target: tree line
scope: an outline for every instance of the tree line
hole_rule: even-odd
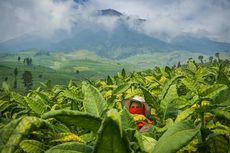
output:
[[[27,57],[23,59],[23,63],[27,65],[32,65],[32,58],[31,57]],[[19,55],[17,60],[19,61],[17,62],[21,62],[21,57]]]

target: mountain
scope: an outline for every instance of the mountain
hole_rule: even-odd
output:
[[[97,15],[106,16],[118,16],[118,17],[123,15],[123,14],[113,9],[107,9],[103,10],[99,10],[97,11]]]
[[[65,31],[58,30],[51,39],[39,37],[37,35],[27,34],[21,36],[17,38],[13,39],[0,43],[0,52],[5,52],[23,50],[34,48],[51,51],[70,51],[82,49],[88,50],[94,52],[102,57],[114,59],[123,59],[135,55],[146,53],[164,52],[166,53],[170,51],[179,50],[186,50],[192,52],[201,52],[206,54],[211,53],[223,51],[227,52],[230,51],[230,44],[228,43],[217,42],[206,38],[199,38],[185,34],[181,36],[174,39],[170,42],[163,41],[154,37],[142,33],[134,28],[130,28],[128,22],[132,21],[135,27],[141,27],[145,24],[147,20],[138,18],[134,19],[119,12],[119,11],[112,9],[106,9],[102,10],[95,11],[94,17],[105,20],[109,23],[109,19],[116,19],[116,25],[111,31],[105,28],[97,23],[93,23],[85,24],[77,23],[70,34],[66,34]],[[75,2],[82,3],[88,2],[87,0],[79,0]]]
[[[124,58],[137,54],[148,53],[158,51],[162,51],[166,52],[172,50],[173,46],[167,43],[149,36],[142,34],[130,29],[125,25],[121,23],[118,27],[111,32],[105,31],[107,30],[100,29],[96,31],[91,29],[88,29],[80,32],[76,35],[69,39],[64,40],[54,45],[56,47],[55,50],[67,50],[82,49],[86,49],[92,51],[94,51],[99,55],[103,57],[111,58],[116,59]]]
[[[48,47],[50,44],[51,43],[47,40],[43,38],[38,37],[33,35],[27,34],[25,34],[21,36],[4,42],[0,43],[0,52],[9,52],[9,51],[13,52],[27,49],[34,48],[48,48]]]
[[[230,51],[230,44],[228,43],[219,42],[213,41],[209,39],[205,38],[198,38],[193,36],[185,35],[176,38],[172,40],[171,44],[175,45],[184,50],[193,51],[195,51],[203,53],[214,53],[219,51],[223,51],[226,52]]]

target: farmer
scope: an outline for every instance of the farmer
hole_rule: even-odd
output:
[[[128,111],[132,114],[136,123],[136,125],[139,131],[142,132],[148,131],[148,129],[152,126],[153,122],[146,117],[149,115],[150,115],[150,111],[151,109],[145,101],[146,100],[142,97],[136,96],[130,99],[125,101],[125,106]]]

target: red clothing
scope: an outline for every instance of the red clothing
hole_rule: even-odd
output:
[[[129,112],[132,114],[140,114],[145,115],[145,109],[143,108],[129,108]]]
[[[132,114],[137,114],[144,115],[145,116],[145,120],[137,120],[136,123],[138,129],[142,128],[144,125],[148,123],[149,124],[153,124],[153,122],[146,117],[145,113],[145,109],[143,107],[141,108],[129,108],[129,112]]]

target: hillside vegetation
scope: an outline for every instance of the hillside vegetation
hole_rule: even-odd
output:
[[[130,71],[135,68],[131,64],[127,64],[126,62],[119,63],[118,61],[105,59],[98,56],[93,53],[85,51],[71,52],[61,53],[63,52],[49,52],[34,50],[30,50],[26,51],[23,51],[12,54],[0,54],[0,74],[1,78],[0,83],[2,83],[5,79],[11,87],[13,87],[15,78],[14,71],[16,68],[18,72],[16,77],[17,81],[17,88],[14,89],[20,92],[24,91],[24,86],[22,78],[24,72],[27,71],[31,72],[32,76],[33,88],[37,87],[42,82],[46,82],[49,80],[54,84],[68,84],[69,80],[73,80],[78,81],[86,78],[89,79],[99,79],[107,76],[108,75],[113,75],[119,71],[123,68],[128,68],[129,66]],[[23,60],[27,58],[32,59],[32,63],[29,64]],[[20,57],[20,60],[17,59]]]
[[[0,54],[0,75],[1,77],[0,82],[1,84],[4,80],[8,80],[8,82],[13,88],[15,79],[14,70],[17,69],[18,73],[16,77],[17,81],[17,88],[14,89],[20,92],[24,91],[24,86],[22,76],[25,71],[30,71],[32,75],[33,84],[32,88],[36,88],[41,82],[45,82],[49,80],[54,84],[67,84],[70,80],[79,81],[85,79],[92,79],[94,80],[103,78],[109,75],[114,75],[118,72],[125,68],[128,73],[134,71],[142,71],[148,69],[152,69],[156,66],[160,66],[169,65],[167,66],[178,65],[178,62],[183,65],[187,59],[191,58],[195,59],[200,62],[197,57],[202,56],[204,62],[209,62],[209,56],[210,56],[198,53],[194,53],[183,51],[174,51],[169,53],[161,52],[163,53],[158,52],[150,54],[148,53],[145,54],[132,56],[124,59],[114,60],[98,56],[94,52],[83,50],[64,52],[50,52],[42,50],[33,49],[24,51],[8,54]],[[224,59],[228,59],[230,58],[228,53],[220,53],[220,58]],[[32,63],[28,65],[23,59],[31,59]]]

